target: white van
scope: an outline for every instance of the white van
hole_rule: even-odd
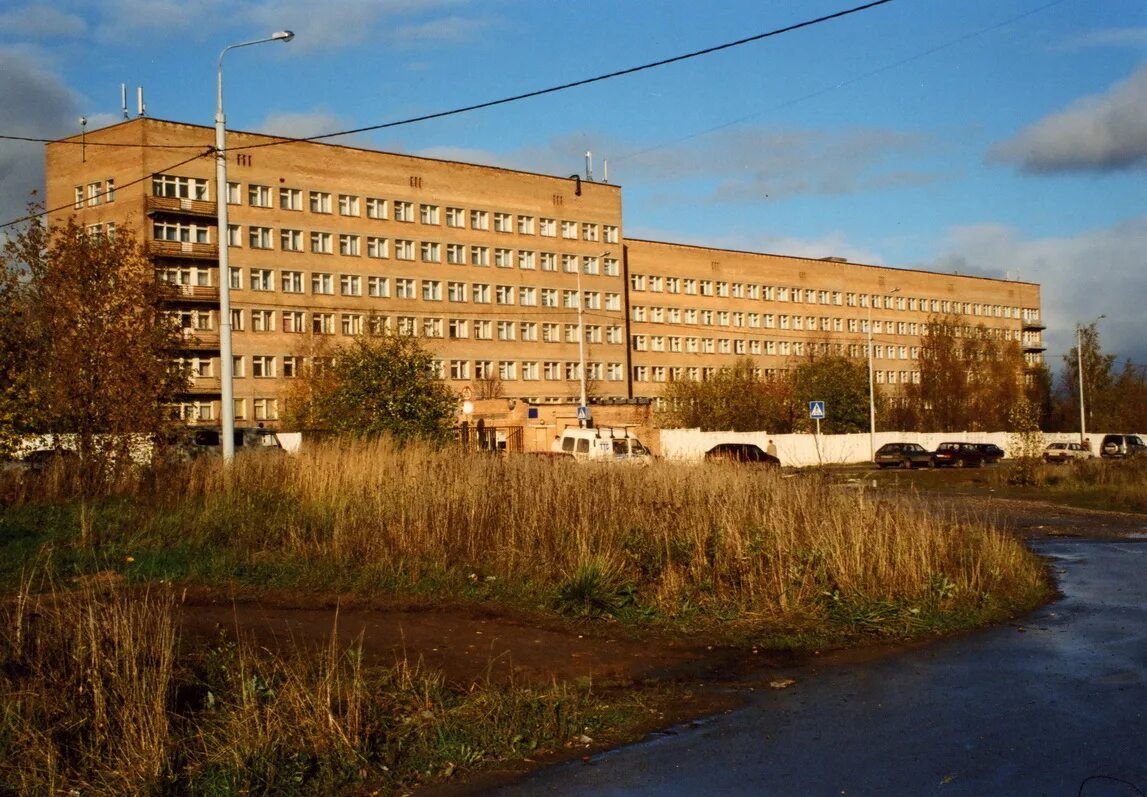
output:
[[[620,427],[608,427],[582,428],[572,427],[564,430],[559,439],[555,440],[554,451],[571,455],[578,460],[635,462],[644,463],[653,459],[650,451],[638,438],[629,433],[628,429]]]

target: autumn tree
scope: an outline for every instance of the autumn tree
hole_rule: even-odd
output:
[[[934,316],[929,320],[920,353],[920,382],[906,387],[905,397],[921,431],[991,430],[1008,428],[1009,412],[1021,401],[1031,401],[1025,379],[1025,365],[1022,350],[1017,342],[1001,339],[983,324],[972,326],[959,316]]]
[[[1115,399],[1115,376],[1113,372],[1117,356],[1103,352],[1096,321],[1077,328],[1076,346],[1071,347],[1065,355],[1058,394],[1062,420],[1059,425],[1066,430],[1079,431],[1080,409],[1080,371],[1081,353],[1086,424],[1087,429],[1100,429],[1115,428],[1118,424],[1114,415],[1118,403]]]
[[[73,220],[51,228],[36,219],[6,242],[3,252],[3,266],[6,277],[0,334],[5,355],[14,350],[25,355],[16,362],[6,356],[0,386],[16,398],[22,430],[74,436],[83,461],[94,462],[106,453],[122,464],[132,435],[162,433],[170,424],[170,405],[187,380],[177,360],[179,340],[174,323],[163,311],[163,293],[151,262],[130,230],[121,226],[113,235],[94,235]],[[13,335],[13,318],[20,331]]]
[[[799,425],[808,429],[814,428],[805,410],[811,401],[825,401],[826,417],[821,423],[821,431],[830,434],[866,431],[869,427],[869,409],[870,405],[868,371],[865,361],[834,354],[825,355],[813,354],[794,369],[792,376],[793,384],[794,415],[800,420]],[[877,395],[878,405],[883,400]]]
[[[699,428],[703,430],[746,431],[768,430],[777,433],[790,432],[792,421],[791,383],[786,377],[772,378],[760,376],[751,360],[743,359],[728,367],[722,368],[705,380],[678,380],[670,383],[662,394],[666,407],[659,422],[667,428]]]
[[[450,439],[459,398],[436,374],[432,355],[411,335],[382,334],[359,338],[349,345],[335,351],[326,367],[304,374],[304,388],[296,392],[291,419],[305,418],[309,427],[350,435],[388,434],[400,440],[419,438],[441,441]]]

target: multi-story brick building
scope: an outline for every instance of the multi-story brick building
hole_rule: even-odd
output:
[[[462,392],[556,402],[578,396],[580,324],[590,393],[597,398],[655,398],[666,380],[703,376],[742,357],[751,357],[765,371],[784,368],[814,345],[865,357],[870,312],[879,382],[900,383],[919,377],[915,361],[924,322],[932,313],[959,313],[1022,342],[1033,359],[1041,352],[1039,285],[624,239],[620,188],[616,185],[229,131],[228,224],[236,413],[239,420],[274,421],[302,369],[332,355],[342,340],[385,329],[419,336],[436,357],[442,377]],[[141,118],[47,145],[47,202],[57,218],[71,214],[92,229],[131,225],[146,242],[161,277],[173,285],[171,307],[181,320],[194,379],[180,406],[187,418],[210,421],[219,417],[219,279],[212,128]]]

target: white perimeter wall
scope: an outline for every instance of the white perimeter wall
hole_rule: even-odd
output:
[[[774,442],[782,465],[802,467],[807,466],[871,462],[869,434],[816,435],[808,433],[772,435],[766,432],[703,432],[698,429],[662,429],[660,433],[661,452],[665,458],[692,461],[701,460],[707,450],[718,443],[729,442],[753,443],[765,450],[770,439]],[[875,449],[888,442],[915,442],[932,452],[942,442],[952,441],[978,443],[994,443],[1003,449],[1009,457],[1013,455],[1009,449],[1011,434],[1004,432],[915,433],[907,432],[878,432],[875,436]],[[1078,441],[1079,433],[1043,433],[1044,443]],[[1098,456],[1100,443],[1105,432],[1089,433],[1087,435],[1094,454]]]

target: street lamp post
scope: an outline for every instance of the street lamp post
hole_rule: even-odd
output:
[[[230,461],[234,455],[234,409],[233,386],[232,331],[231,324],[227,189],[226,138],[223,99],[223,58],[229,50],[272,41],[290,42],[295,36],[292,31],[279,31],[266,38],[229,45],[220,52],[217,70],[217,104],[215,118],[216,179],[217,185],[217,239],[218,249],[221,381],[221,441],[223,460]]]
[[[870,406],[870,461],[875,458],[875,440],[876,424],[874,378],[872,312],[872,298],[870,295],[868,305],[868,333],[867,356]],[[891,290],[890,294],[898,293],[901,289],[898,287]]]
[[[1084,394],[1083,360],[1082,341],[1082,326],[1077,324],[1077,366],[1079,381],[1080,409],[1080,422],[1081,426],[1080,435],[1080,442],[1082,446],[1087,447],[1085,436],[1085,417]],[[1098,323],[1098,321],[1106,317],[1104,313],[1094,320],[1093,325]]]

